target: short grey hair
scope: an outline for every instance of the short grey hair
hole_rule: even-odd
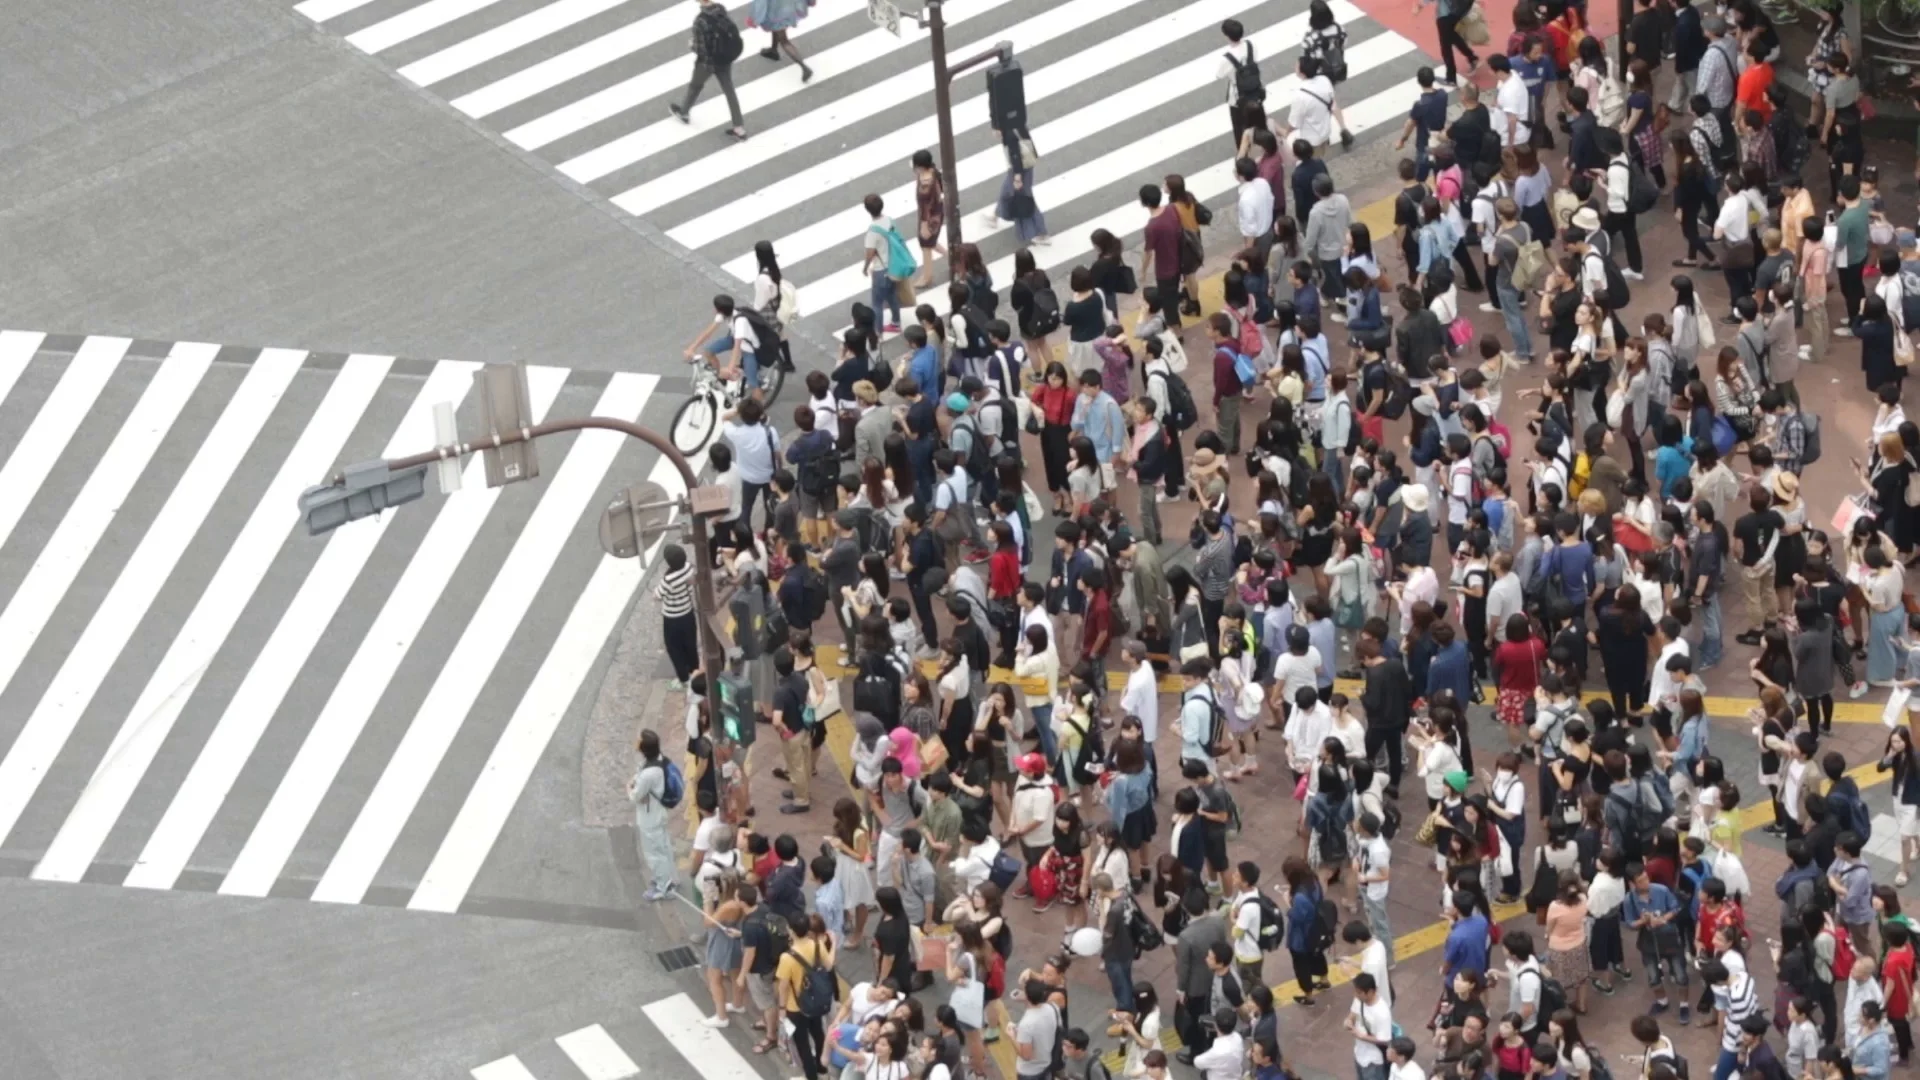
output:
[[[1702,20],[1702,30],[1710,36],[1717,37],[1724,36],[1728,30],[1728,25],[1723,17],[1716,15],[1707,15]]]

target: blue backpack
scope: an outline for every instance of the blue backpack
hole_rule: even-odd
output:
[[[658,800],[660,806],[669,810],[677,808],[683,800],[685,792],[685,780],[683,772],[677,764],[670,759],[663,756],[661,762],[663,773],[663,790]]]

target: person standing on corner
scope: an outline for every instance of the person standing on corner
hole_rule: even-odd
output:
[[[1040,156],[1028,132],[1023,129],[1004,131],[995,130],[1001,138],[1008,164],[997,203],[987,222],[988,230],[997,229],[1002,221],[1011,222],[1016,228],[1022,248],[1030,245],[1045,246],[1050,242],[1043,212],[1038,206],[1034,193],[1034,168]]]
[[[1139,201],[1149,216],[1143,235],[1144,245],[1139,279],[1154,282],[1154,298],[1167,330],[1176,331],[1181,327],[1181,280],[1180,269],[1183,229],[1176,206],[1164,203],[1161,187],[1148,182],[1139,189]]]
[[[695,58],[694,71],[682,103],[669,106],[671,114],[684,123],[691,123],[690,112],[708,78],[712,77],[719,83],[729,107],[732,124],[726,133],[742,142],[748,137],[734,85],[731,66],[743,51],[742,39],[725,6],[715,0],[699,0],[699,11],[694,21],[689,44]]]
[[[1220,28],[1228,43],[1216,71],[1216,77],[1228,83],[1227,100],[1236,156],[1240,153],[1244,134],[1250,129],[1260,129],[1266,127],[1265,99],[1266,93],[1251,42],[1245,40],[1245,28],[1238,19],[1226,19]]]
[[[635,775],[628,785],[628,795],[635,808],[636,840],[642,860],[652,879],[652,884],[643,895],[650,901],[658,901],[671,894],[675,883],[675,854],[668,826],[672,810],[663,803],[667,788],[668,762],[663,754],[658,733],[650,729],[642,732],[637,747],[641,759]]]

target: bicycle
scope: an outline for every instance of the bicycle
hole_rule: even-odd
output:
[[[692,393],[677,409],[671,421],[670,437],[676,449],[690,456],[705,448],[713,436],[719,417],[725,412],[733,410],[744,397],[744,380],[722,380],[704,354],[693,359]],[[769,404],[778,398],[789,365],[783,354],[775,363],[760,366],[759,373],[763,386],[762,401]]]

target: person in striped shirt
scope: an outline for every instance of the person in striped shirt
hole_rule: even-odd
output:
[[[1715,1013],[1722,1029],[1721,1045],[1712,1080],[1726,1080],[1739,1071],[1743,1047],[1743,1024],[1748,1018],[1759,1014],[1759,1002],[1754,980],[1745,970],[1735,971],[1717,959],[1705,964],[1702,969],[1702,979],[1713,991]]]
[[[682,690],[699,664],[693,595],[693,570],[685,550],[679,544],[668,544],[663,549],[666,570],[655,589],[655,597],[660,606],[664,641],[676,675],[669,688],[676,692]]]

